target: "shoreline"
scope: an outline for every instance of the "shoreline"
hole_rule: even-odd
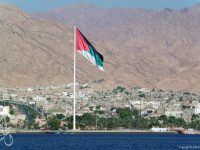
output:
[[[152,134],[171,134],[169,133],[173,134],[177,134],[178,133],[174,131],[158,132],[153,132],[149,130],[137,130],[125,129],[123,130],[69,130],[63,131],[55,130],[57,131],[43,130],[8,130],[10,134],[53,134],[51,133],[58,134],[66,134],[70,133],[68,134],[78,133],[76,134],[81,133],[138,133],[136,134],[140,133],[143,134],[141,133]]]

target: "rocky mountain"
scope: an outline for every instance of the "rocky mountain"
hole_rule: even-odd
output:
[[[52,21],[42,20],[35,19],[21,10],[14,6],[1,4],[0,8],[0,66],[1,73],[0,74],[0,85],[4,87],[14,87],[31,86],[47,84],[54,83],[59,84],[71,82],[73,81],[73,33],[72,28],[66,26],[61,23],[57,23]],[[77,70],[78,75],[76,76],[82,81],[97,80],[100,78],[104,78],[104,73],[100,72],[92,65],[85,60],[78,56]]]
[[[77,80],[80,82],[99,82],[96,88],[101,89],[113,87],[117,85],[122,85],[130,87],[136,86],[147,87],[152,87],[176,90],[183,90],[199,92],[200,82],[200,53],[199,49],[200,45],[200,17],[200,6],[178,10],[165,9],[161,11],[157,11],[138,9],[124,9],[120,8],[106,9],[102,9],[95,6],[86,4],[74,5],[69,5],[42,13],[30,14],[24,12],[14,6],[2,4],[0,6],[0,53],[0,67],[1,71],[0,78],[0,85],[8,87],[31,86],[53,83],[60,84],[73,81],[73,24],[76,23],[80,29],[93,44],[99,52],[103,54],[105,58],[105,72],[101,72],[89,62],[79,55],[77,59]]]
[[[35,17],[44,18],[64,23],[69,26],[71,26],[75,23],[96,42],[111,46],[113,49],[113,53],[117,59],[114,58],[110,60],[106,59],[106,65],[111,63],[115,70],[107,70],[106,73],[110,74],[116,84],[135,85],[168,89],[194,91],[198,92],[200,85],[200,79],[199,75],[200,71],[200,52],[199,48],[200,32],[200,5],[197,5],[191,8],[186,8],[179,10],[172,10],[167,8],[160,11],[137,9],[125,9],[121,8],[103,9],[97,7],[93,5],[83,4],[77,5],[69,5],[46,12],[34,14]],[[117,60],[114,63],[113,60]]]

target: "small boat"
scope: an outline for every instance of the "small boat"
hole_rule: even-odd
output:
[[[55,131],[55,134],[59,134],[63,133],[63,130],[59,130]]]
[[[60,132],[58,131],[56,132],[54,133],[56,134],[60,134]]]

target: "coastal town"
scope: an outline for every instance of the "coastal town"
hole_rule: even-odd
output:
[[[76,85],[78,89],[76,94],[77,100],[77,116],[82,116],[85,114],[96,114],[100,118],[106,118],[117,117],[117,109],[124,108],[137,110],[139,116],[147,119],[158,118],[162,116],[180,118],[187,123],[193,121],[195,117],[198,118],[200,111],[200,96],[193,93],[185,92],[178,92],[156,89],[150,89],[135,87],[129,89],[119,86],[111,90],[101,91],[94,91],[88,83],[82,84],[77,83]],[[72,116],[73,92],[73,83],[67,83],[69,84],[57,85],[53,85],[33,87],[1,89],[0,92],[0,115],[7,118],[9,126],[13,128],[27,128],[27,124],[29,124],[30,128],[43,129],[47,129],[48,119],[55,116],[59,116],[62,120],[59,129],[62,125],[69,129],[69,125],[65,122],[64,118]],[[152,126],[158,124],[152,124]]]
[[[177,150],[200,149],[200,36],[200,0],[79,0],[0,0],[0,68],[1,72],[0,77],[0,150],[136,150]]]

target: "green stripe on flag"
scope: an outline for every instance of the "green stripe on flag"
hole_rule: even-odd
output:
[[[89,45],[89,50],[90,48],[89,52],[95,59],[97,67],[98,66],[99,66],[103,68],[103,61],[97,51],[94,49]]]

